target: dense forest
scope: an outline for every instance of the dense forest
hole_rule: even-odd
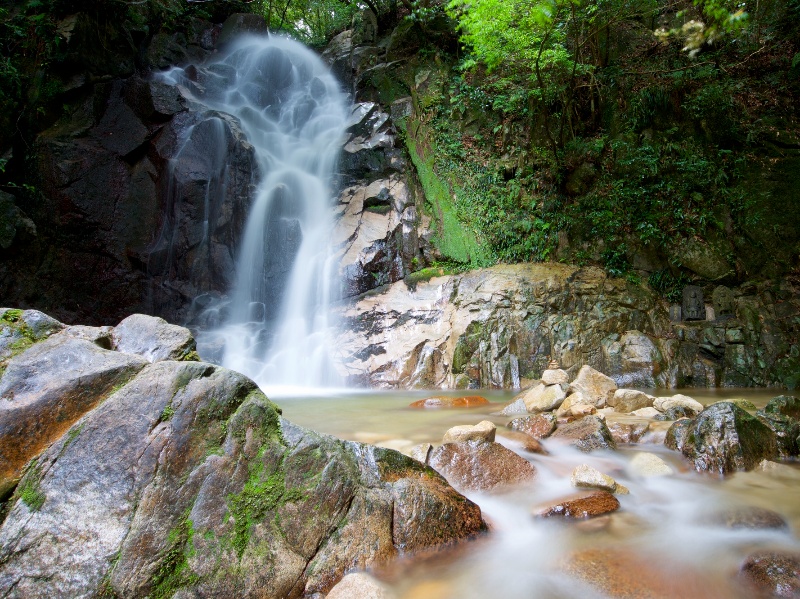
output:
[[[366,8],[376,13],[380,33],[404,32],[412,76],[426,66],[430,84],[415,87],[420,110],[404,126],[403,136],[432,213],[438,216],[439,266],[455,270],[504,262],[555,260],[603,266],[609,273],[644,282],[674,301],[689,280],[741,283],[747,280],[795,274],[800,236],[797,203],[800,190],[800,135],[797,100],[800,90],[800,3],[796,0],[666,2],[662,0],[550,0],[535,2],[488,0],[363,0],[275,0],[182,2],[178,0],[104,1],[33,0],[3,3],[0,13],[0,156],[0,189],[13,194],[20,209],[34,220],[40,200],[33,156],[36,135],[69,115],[87,83],[166,67],[164,56],[180,63],[187,53],[168,44],[191,37],[193,24],[202,19],[219,21],[232,12],[249,11],[264,15],[272,31],[283,31],[320,50]],[[378,99],[386,103],[411,93],[400,69],[392,77],[376,84]],[[144,39],[165,39],[157,60],[142,50]]]

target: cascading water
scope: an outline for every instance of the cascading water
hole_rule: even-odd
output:
[[[223,325],[204,334],[198,342],[223,344],[222,363],[253,378],[263,388],[285,392],[287,388],[332,386],[338,383],[326,339],[329,303],[335,295],[331,284],[332,178],[339,154],[347,116],[346,96],[323,62],[305,46],[287,38],[249,36],[242,38],[202,69],[174,69],[164,76],[167,81],[182,87],[183,94],[209,110],[237,116],[257,157],[260,176],[237,259],[235,287],[224,310]]]

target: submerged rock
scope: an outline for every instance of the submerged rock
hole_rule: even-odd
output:
[[[733,529],[781,529],[788,530],[789,526],[786,520],[781,515],[774,511],[769,509],[753,506],[739,506],[726,509],[716,514],[711,518],[713,522],[722,526]]]
[[[604,420],[597,416],[587,416],[578,420],[558,426],[555,432],[551,435],[551,439],[565,439],[582,451],[589,452],[598,449],[616,449],[616,444]]]
[[[441,474],[454,486],[459,489],[484,491],[497,490],[530,482],[535,478],[536,470],[528,461],[498,443],[472,442],[462,442],[458,443],[447,443],[435,449],[429,459],[430,466]]]
[[[488,405],[489,401],[483,397],[479,396],[450,397],[446,396],[436,396],[412,402],[409,407],[416,408],[451,408],[472,407]]]
[[[645,477],[664,476],[671,475],[675,473],[674,469],[670,466],[661,458],[653,453],[645,452],[637,452],[631,460],[629,466],[631,472],[639,476]]]
[[[739,572],[739,577],[750,590],[761,597],[778,597],[795,598],[800,597],[800,555],[791,553],[769,552],[762,551],[750,555],[741,566]]]
[[[708,471],[724,474],[738,470],[750,470],[756,467],[761,460],[774,458],[778,452],[775,434],[761,421],[729,402],[721,402],[708,407],[693,421],[683,420],[676,422],[669,430],[666,443],[670,448],[680,450],[693,464],[697,471]]]

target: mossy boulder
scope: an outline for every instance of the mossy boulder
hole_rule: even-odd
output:
[[[680,420],[671,427],[667,436],[667,445],[682,452],[693,464],[696,470],[725,474],[738,470],[752,470],[764,459],[772,459],[778,455],[778,448],[775,433],[755,416],[749,414],[731,402],[719,402],[708,407],[693,420]]]
[[[800,399],[793,396],[779,396],[770,400],[763,410],[758,410],[755,415],[775,433],[780,455],[784,457],[796,457],[800,451],[798,444],[800,437]]]

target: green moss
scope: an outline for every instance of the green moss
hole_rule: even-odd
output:
[[[445,276],[454,273],[456,269],[444,267],[430,267],[415,272],[408,275],[403,279],[408,288],[415,291],[417,285],[422,282],[427,282],[436,277]]]
[[[180,588],[196,584],[200,577],[190,569],[187,559],[195,554],[193,539],[195,533],[193,523],[187,514],[178,526],[169,532],[167,547],[161,557],[159,567],[152,579],[152,590],[149,596],[152,599],[166,599],[173,596]]]
[[[282,460],[278,469],[267,475],[263,461],[257,461],[251,464],[248,480],[240,493],[228,495],[228,508],[234,519],[234,530],[232,544],[240,559],[249,542],[253,525],[263,521],[268,514],[286,502],[302,500],[304,496],[299,489],[286,490],[285,475]]]
[[[179,361],[187,361],[200,362],[201,359],[197,351],[193,349],[181,357]]]
[[[46,496],[40,487],[41,479],[42,475],[38,460],[34,459],[31,463],[26,473],[17,489],[16,493],[20,500],[27,505],[30,510],[35,512],[40,510],[46,500]]]
[[[14,323],[18,322],[21,318],[23,314],[23,310],[17,309],[9,309],[5,311],[0,319],[6,321],[10,323]]]
[[[175,410],[170,403],[164,407],[160,416],[159,420],[163,422],[169,420],[175,414]]]

